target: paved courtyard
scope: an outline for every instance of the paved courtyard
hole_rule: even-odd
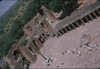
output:
[[[63,35],[57,38],[57,37],[52,38],[48,40],[44,43],[44,47],[41,49],[41,53],[46,57],[52,57],[53,62],[49,65],[51,66],[48,66],[48,68],[97,68],[99,67],[100,69],[100,47],[99,49],[100,45],[100,17],[97,19],[93,19],[95,20],[88,22],[90,23],[87,23],[83,26],[81,26],[77,28],[74,30],[70,31],[70,32]],[[83,34],[87,34],[91,36],[91,44],[94,44],[95,46],[95,43],[98,44],[98,49],[94,48],[91,48],[91,50],[90,54],[85,51],[88,49],[81,47],[80,48],[80,43],[81,45],[80,41],[82,37]],[[39,55],[36,63],[35,64],[31,64],[30,67],[31,68],[45,68],[47,67],[44,61],[43,57],[42,57]],[[78,53],[81,55],[78,55],[72,52],[76,50],[80,52]]]

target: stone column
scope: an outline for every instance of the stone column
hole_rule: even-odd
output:
[[[75,27],[72,23],[71,25],[75,28]]]
[[[97,18],[98,17],[94,11],[93,13],[96,17]]]
[[[88,21],[89,22],[88,18],[87,17],[83,17]]]
[[[79,22],[75,22],[79,28],[80,25],[77,23]]]
[[[62,30],[61,31],[63,34],[66,33]]]
[[[59,32],[58,33],[59,35],[63,35]]]
[[[64,29],[68,32],[68,31],[65,27]]]
[[[81,18],[81,22],[84,24],[85,24],[83,20]]]
[[[90,14],[89,17],[93,20],[92,16]]]
[[[68,25],[67,27],[71,30],[72,30],[70,26]]]

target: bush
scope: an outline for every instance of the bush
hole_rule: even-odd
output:
[[[25,46],[27,44],[28,40],[24,39],[21,39],[20,42],[21,46]]]

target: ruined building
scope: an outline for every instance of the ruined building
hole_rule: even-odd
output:
[[[32,53],[29,49],[19,45],[20,44],[15,44],[11,47],[13,48],[11,49],[6,57],[6,61],[7,61],[11,69],[24,69],[25,65],[30,64],[28,63],[33,63],[34,62],[35,63],[37,58],[34,53]],[[18,56],[17,58],[15,57]],[[28,60],[28,61],[27,62],[27,60]]]
[[[58,21],[54,14],[53,14],[51,10],[49,10],[44,6],[42,6],[39,13],[42,15],[40,16],[44,16],[46,20],[50,23],[54,23],[54,22]]]
[[[47,9],[43,6],[42,6],[39,12],[38,14],[37,12],[37,14],[29,23],[25,25],[24,30],[24,31],[28,36],[29,39],[31,36],[35,36],[39,38],[37,39],[43,44],[44,43],[46,39],[49,39],[46,37],[50,36],[51,33],[53,29],[51,25],[50,21],[53,23],[57,21],[57,19],[52,12]],[[48,21],[48,19],[49,19],[49,20]]]
[[[26,40],[28,41],[26,45],[24,46],[22,46],[18,43],[16,43],[14,44],[6,57],[6,60],[11,68],[12,69],[24,69],[28,67],[30,63],[35,63],[37,59],[37,55],[42,53],[40,51],[40,50],[43,46],[43,44],[45,41],[45,40],[49,39],[53,28],[52,27],[47,19],[47,18],[50,19],[50,20],[52,23],[56,21],[57,20],[51,11],[50,11],[44,7],[42,7],[37,15],[31,19],[28,23],[28,24],[25,25],[23,29],[25,33],[27,36]]]
[[[55,28],[52,27],[52,23],[53,24],[57,21],[58,21],[56,17],[54,16],[52,12],[47,9],[43,6],[41,8],[39,12],[36,16],[31,19],[24,27],[23,29],[25,33],[27,36],[26,40],[28,41],[26,45],[27,46],[21,46],[21,45],[17,43],[11,47],[13,48],[11,49],[6,57],[6,59],[9,65],[12,69],[24,69],[25,65],[27,65],[31,63],[35,63],[37,58],[38,54],[41,54],[40,50],[43,46],[43,44],[45,41],[53,36],[57,36],[58,37],[66,33],[67,33],[72,30],[81,25],[85,26],[83,25],[86,23],[90,23],[88,22],[100,16],[100,0],[98,3],[98,1],[88,6],[86,6],[80,10],[79,10],[75,13],[70,16],[69,18],[65,19],[57,24]],[[16,52],[19,52],[20,54],[18,58],[14,58],[14,52],[16,55]],[[20,68],[17,68],[18,67]]]

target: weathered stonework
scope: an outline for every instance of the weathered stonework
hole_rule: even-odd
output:
[[[23,29],[25,34],[26,34],[27,38],[25,39],[28,40],[27,44],[25,46],[21,46],[19,43],[19,42],[14,44],[9,52],[6,57],[6,60],[11,68],[12,69],[24,69],[26,64],[25,64],[27,60],[28,64],[33,63],[35,63],[37,59],[38,54],[41,54],[40,50],[43,46],[43,44],[45,41],[45,40],[49,39],[51,33],[53,29],[49,22],[45,19],[49,18],[52,22],[55,22],[57,20],[51,11],[50,11],[44,7],[42,7],[44,15],[43,16],[39,13],[37,13],[37,15],[30,20],[28,24],[25,25]],[[18,52],[22,55],[19,55],[17,59],[13,58],[17,56],[14,55],[15,52]],[[23,59],[24,57],[24,61]]]
[[[44,6],[41,7],[41,8],[43,11],[44,15],[46,19],[51,21],[51,23],[53,23],[57,21],[57,19],[54,14],[53,14],[51,10],[49,10]]]

